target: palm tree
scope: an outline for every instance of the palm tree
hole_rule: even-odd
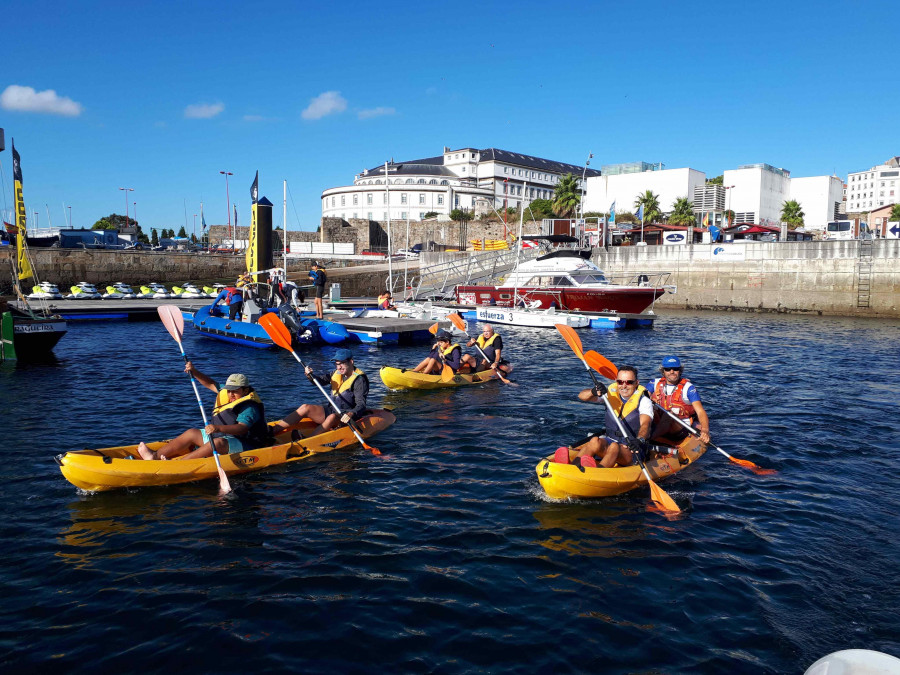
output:
[[[804,225],[804,213],[799,203],[795,200],[787,200],[782,205],[781,213],[780,217],[783,223],[787,223],[791,229],[795,229]]]
[[[555,188],[555,198],[553,204],[554,210],[558,216],[565,217],[569,217],[573,215],[581,201],[581,191],[578,185],[578,178],[570,173],[561,177]]]
[[[673,225],[685,226],[689,226],[695,223],[695,216],[693,210],[693,205],[691,201],[688,197],[678,197],[673,203],[673,209],[669,216],[668,222]]]
[[[651,223],[658,222],[662,216],[659,203],[658,196],[648,189],[643,194],[639,195],[635,201],[634,205],[635,211],[641,206],[643,206],[644,222]]]

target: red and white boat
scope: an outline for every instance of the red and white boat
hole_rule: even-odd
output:
[[[589,261],[591,250],[559,248],[533,260],[522,263],[498,286],[462,285],[456,287],[457,303],[483,306],[545,308],[554,307],[561,310],[591,312],[641,313],[668,290],[674,289],[663,285],[670,273],[635,274],[628,283],[622,284],[609,281],[601,269]]]

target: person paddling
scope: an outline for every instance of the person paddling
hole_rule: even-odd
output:
[[[266,446],[268,442],[264,405],[244,374],[231,374],[222,388],[211,378],[197,370],[189,360],[185,365],[185,369],[197,382],[218,394],[210,423],[203,429],[194,428],[187,430],[154,453],[143,441],[138,445],[138,454],[145,460],[181,458],[192,459],[213,456],[213,445],[218,454],[235,453]]]
[[[436,335],[436,342],[433,346],[428,356],[414,368],[412,372],[421,372],[426,374],[442,372],[445,365],[450,367],[455,374],[463,364],[463,355],[461,347],[457,344],[452,344],[452,335],[447,330],[440,330]]]
[[[683,377],[683,365],[677,356],[665,356],[662,361],[660,371],[663,377],[652,380],[648,386],[652,401],[664,409],[672,413],[700,431],[699,437],[702,443],[709,444],[711,439],[709,432],[710,426],[709,419],[695,386],[688,379]],[[666,415],[660,414],[653,428],[653,440],[669,445],[676,446],[687,437],[688,431]]]
[[[349,349],[338,349],[333,358],[335,369],[332,375],[316,374],[310,366],[306,366],[305,373],[311,379],[315,378],[322,386],[330,385],[333,399],[341,413],[329,412],[334,409],[330,406],[327,411],[324,406],[315,404],[303,404],[294,411],[275,423],[273,430],[274,435],[299,427],[303,418],[309,418],[319,425],[310,435],[315,435],[336,427],[339,423],[346,424],[352,420],[357,420],[369,412],[366,401],[369,390],[369,380],[363,371],[355,366],[352,354]]]
[[[638,369],[633,366],[622,366],[618,370],[615,382],[607,389],[602,386],[584,390],[579,393],[579,400],[586,402],[601,402],[601,397],[606,394],[615,415],[607,408],[605,416],[605,434],[591,437],[589,441],[577,448],[558,448],[553,461],[560,463],[569,463],[577,457],[583,467],[598,466],[595,457],[601,456],[600,467],[610,468],[616,465],[629,467],[635,460],[635,454],[646,452],[653,414],[652,403],[646,395],[647,390],[638,383]],[[628,435],[622,436],[616,418],[620,420]]]
[[[476,370],[499,370],[504,374],[509,374],[509,362],[502,358],[503,342],[502,337],[496,333],[492,325],[485,323],[482,334],[468,341],[467,347],[471,347],[476,344],[487,359],[482,358],[481,363],[477,366]],[[476,363],[472,357],[467,355],[471,363]]]

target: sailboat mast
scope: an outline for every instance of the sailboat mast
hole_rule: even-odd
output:
[[[283,265],[285,277],[284,276],[285,282],[287,279],[287,238],[286,215],[286,197],[287,193],[286,182],[286,178],[283,182],[283,231],[282,235],[283,241]]]
[[[393,289],[391,237],[391,222],[389,186],[388,169],[388,162],[385,162],[385,185],[387,208],[386,217],[387,215],[387,231],[388,243],[387,248],[389,271],[388,290],[392,293]]]
[[[527,181],[525,181],[523,185],[523,200],[521,203],[521,209],[517,248],[515,272],[515,281],[513,299],[513,308],[517,307],[518,299],[518,291],[519,277],[518,270],[520,262],[520,257],[522,249],[522,243],[523,229],[525,200],[527,193]]]

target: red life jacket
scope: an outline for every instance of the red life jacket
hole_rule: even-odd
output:
[[[696,418],[696,413],[692,404],[683,402],[683,392],[686,386],[690,383],[688,379],[682,378],[670,395],[665,395],[665,388],[667,383],[665,377],[661,377],[658,381],[651,397],[653,401],[672,413],[685,420],[691,420]]]
[[[236,294],[240,295],[242,299],[243,290],[235,287],[226,287],[227,294],[225,298],[226,304],[230,304],[232,297]]]

